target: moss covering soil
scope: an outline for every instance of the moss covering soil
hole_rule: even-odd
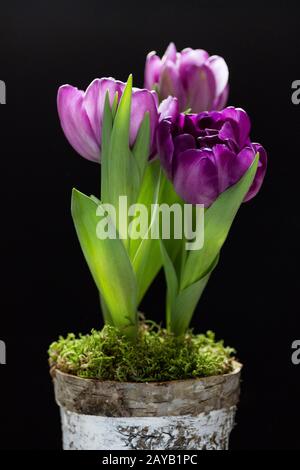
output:
[[[234,349],[224,346],[223,341],[216,341],[214,333],[209,331],[205,334],[194,334],[190,331],[182,337],[176,337],[151,322],[144,322],[140,324],[138,337],[135,342],[129,341],[116,328],[107,325],[100,331],[92,330],[90,334],[74,336],[73,332],[51,344],[49,351],[49,357],[50,367],[55,366],[61,371],[80,377],[104,380],[146,382],[153,381],[167,381],[203,377],[228,373],[233,370],[233,359]]]

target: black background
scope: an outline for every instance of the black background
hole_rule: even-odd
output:
[[[221,260],[198,306],[193,322],[196,331],[212,329],[229,344],[236,348],[244,366],[242,394],[236,426],[231,439],[231,449],[253,449],[300,448],[300,368],[291,363],[291,342],[300,337],[298,269],[299,219],[299,147],[300,107],[291,103],[291,82],[300,78],[300,6],[278,2],[269,7],[241,6],[202,1],[164,2],[159,6],[152,2],[143,3],[90,1],[50,1],[1,2],[0,37],[0,78],[7,84],[7,105],[0,106],[1,282],[0,338],[7,344],[7,365],[0,367],[0,449],[59,449],[61,440],[58,408],[55,404],[47,364],[47,346],[59,335],[69,331],[86,332],[102,324],[97,294],[77,241],[70,216],[70,193],[73,186],[87,193],[98,193],[99,167],[79,157],[68,144],[60,128],[56,110],[56,93],[59,85],[67,82],[84,89],[94,77],[111,76],[123,80],[132,72],[136,86],[142,86],[144,61],[147,52],[154,49],[161,55],[172,39],[180,50],[185,47],[202,48],[224,57],[229,65],[231,90],[229,104],[246,108],[252,119],[252,140],[262,143],[268,151],[269,166],[264,185],[259,195],[241,208],[222,253]],[[150,318],[160,321],[164,314],[164,276],[160,275],[145,298],[142,308]]]

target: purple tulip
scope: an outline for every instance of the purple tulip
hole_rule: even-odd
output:
[[[188,109],[195,113],[206,111],[222,109],[226,104],[228,96],[228,80],[229,72],[225,60],[221,57],[215,55],[210,57],[206,50],[186,48],[181,53],[177,52],[175,45],[171,42],[161,60],[154,52],[150,52],[147,57],[145,68],[145,79],[144,86],[148,89],[157,89],[161,101],[170,95],[178,98],[180,111],[185,111]]]
[[[70,85],[64,85],[59,88],[57,100],[58,112],[63,130],[68,141],[79,154],[90,161],[100,162],[101,154],[101,143],[103,116],[105,99],[108,90],[111,106],[116,92],[117,93],[119,102],[126,84],[111,78],[102,78],[96,79],[90,84],[85,92],[80,90]],[[176,100],[172,99],[166,100],[158,108],[158,98],[156,92],[143,89],[132,88],[132,98],[130,128],[130,146],[133,146],[140,126],[146,112],[148,111],[150,115],[151,139],[151,157],[155,152],[156,147],[155,134],[159,119],[177,114],[177,107]]]
[[[266,152],[260,144],[251,143],[249,136],[250,130],[250,121],[246,112],[240,108],[228,107],[221,111],[204,112],[199,114],[179,114],[176,120],[165,119],[160,122],[157,133],[158,152],[163,166],[168,176],[173,182],[176,191],[186,202],[203,204],[207,207],[211,205],[220,194],[239,180],[247,170],[255,158],[256,153],[259,153],[259,159],[258,168],[253,182],[244,200],[248,201],[256,195],[262,184],[266,172],[267,158]]]

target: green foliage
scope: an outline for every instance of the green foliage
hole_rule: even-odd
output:
[[[150,114],[146,112],[138,132],[134,146],[130,150],[129,143],[130,117],[132,89],[132,76],[130,76],[119,103],[116,94],[111,108],[108,93],[105,98],[104,117],[102,130],[101,181],[101,201],[94,196],[89,197],[73,188],[71,210],[78,238],[87,263],[100,294],[102,309],[105,322],[121,329],[123,333],[132,338],[137,335],[138,305],[161,266],[159,242],[146,237],[139,240],[130,240],[127,235],[129,219],[127,212],[119,209],[119,196],[127,196],[127,205],[142,203],[149,207],[157,202],[160,182],[160,166],[158,162],[147,163],[150,150]],[[114,238],[109,236],[104,239],[97,236],[97,225],[100,221],[99,214],[106,214],[105,203],[114,206],[116,218],[106,216],[107,232],[115,234]]]
[[[205,334],[195,335],[189,332],[183,336],[176,336],[150,322],[140,324],[137,338],[135,342],[130,341],[119,330],[107,324],[101,331],[92,330],[90,334],[77,336],[70,334],[65,338],[60,337],[58,341],[53,343],[49,349],[49,357],[50,365],[56,367],[60,370],[84,378],[92,378],[102,380],[129,381],[141,382],[152,381],[164,381],[209,376],[229,373],[232,368],[234,350],[223,345],[223,341],[216,341],[213,333],[209,331]]]
[[[90,198],[76,190],[73,190],[72,201],[72,214],[79,241],[87,262],[96,284],[113,320],[113,324],[121,329],[130,336],[135,335],[135,330],[137,326],[137,296],[136,279],[130,261],[123,243],[120,239],[110,239],[112,238],[101,239],[97,237],[96,230],[98,219],[96,214],[97,204]]]
[[[147,111],[142,122],[133,149],[129,145],[132,88],[132,76],[130,76],[119,103],[117,93],[111,106],[107,93],[105,101],[102,131],[101,166],[101,201],[94,196],[88,197],[74,188],[72,195],[72,216],[81,247],[99,292],[105,322],[111,326],[116,328],[132,340],[139,334],[139,340],[134,345],[138,348],[145,343],[146,333],[138,333],[138,306],[163,263],[167,282],[166,322],[169,336],[161,331],[149,334],[151,346],[158,337],[163,347],[162,351],[170,345],[174,338],[170,333],[178,336],[181,341],[189,326],[193,313],[211,274],[218,262],[221,249],[226,239],[235,216],[254,178],[258,162],[258,156],[243,177],[233,186],[221,194],[213,204],[206,210],[204,219],[204,245],[200,250],[186,251],[184,237],[180,241],[171,235],[171,240],[152,239],[148,232],[160,216],[155,212],[142,237],[137,239],[128,239],[128,225],[132,217],[139,213],[138,205],[134,214],[128,215],[127,211],[119,207],[119,196],[127,196],[127,205],[136,204],[147,208],[150,215],[152,205],[164,203],[171,206],[175,203],[183,204],[172,185],[161,172],[159,161],[148,162],[150,147],[150,117]],[[105,217],[107,231],[116,237],[98,238],[96,230],[99,222],[99,214],[106,214],[105,203],[114,206],[116,219]],[[101,369],[106,361],[111,362],[111,355],[101,355]],[[109,331],[112,336],[112,329],[102,332],[93,332],[91,337],[97,334],[102,336]],[[139,377],[141,374],[137,368],[133,375]],[[151,369],[147,375],[151,376]],[[142,353],[148,352],[140,349]]]
[[[149,286],[157,274],[162,265],[160,253],[159,240],[151,238],[151,229],[156,220],[156,215],[151,213],[151,206],[158,203],[161,175],[161,169],[157,160],[148,164],[144,173],[143,181],[137,202],[137,204],[141,204],[147,208],[149,214],[148,219],[149,225],[146,232],[142,234],[141,238],[135,239],[131,238],[129,241],[129,252],[133,268],[136,275],[138,294],[138,305],[142,299]],[[152,218],[150,221],[150,214]]]
[[[257,170],[259,155],[257,154],[252,164],[240,180],[221,194],[211,206],[205,211],[204,234],[205,239],[203,248],[199,250],[190,251],[187,257],[182,276],[181,287],[184,288],[192,283],[197,281],[209,273],[228,235],[229,231],[237,212],[243,201],[253,181]]]
[[[197,304],[205,288],[211,274],[218,262],[221,249],[227,237],[236,214],[253,181],[257,168],[259,155],[257,155],[251,166],[240,180],[220,195],[212,205],[205,211],[204,220],[204,246],[200,249],[187,252],[181,240],[175,240],[173,245],[168,244],[161,240],[161,250],[167,286],[166,313],[167,329],[177,335],[183,335],[188,327]],[[175,258],[180,261],[179,268]],[[177,250],[175,254],[173,249]],[[178,253],[178,245],[180,249]]]

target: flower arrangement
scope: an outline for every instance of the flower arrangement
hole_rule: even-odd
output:
[[[165,324],[167,333],[179,337],[187,334],[194,311],[212,272],[218,263],[220,252],[239,207],[258,193],[265,175],[267,162],[266,151],[261,145],[250,140],[250,119],[243,109],[226,105],[228,94],[228,68],[223,58],[209,55],[205,50],[187,48],[179,53],[172,42],[161,59],[152,51],[146,58],[144,89],[133,88],[131,75],[126,83],[110,78],[94,79],[85,92],[67,84],[59,88],[57,102],[61,125],[66,137],[75,150],[84,158],[101,164],[101,189],[98,195],[88,196],[73,188],[71,211],[80,244],[99,293],[105,324],[115,329],[131,342],[139,338],[139,306],[144,294],[163,265],[167,283]],[[167,206],[174,215],[174,221],[169,224],[166,238],[163,228],[161,206]],[[198,236],[203,241],[198,249],[189,249],[190,245],[187,241]],[[176,236],[176,224],[182,228],[180,237]]]

